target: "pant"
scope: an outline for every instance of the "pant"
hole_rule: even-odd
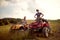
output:
[[[37,22],[41,22],[42,20],[42,18],[38,17],[36,19]]]

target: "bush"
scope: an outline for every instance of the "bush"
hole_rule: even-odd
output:
[[[19,22],[20,23],[21,23],[21,19],[17,18],[18,19],[12,18],[2,18],[4,19],[0,19],[0,25],[7,25],[11,23],[11,24],[15,24]]]
[[[0,26],[3,26],[3,22],[0,22]]]

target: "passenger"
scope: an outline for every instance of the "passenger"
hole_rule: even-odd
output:
[[[26,15],[22,21],[22,24],[25,26],[27,24],[26,17]]]

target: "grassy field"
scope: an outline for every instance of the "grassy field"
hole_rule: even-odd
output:
[[[57,20],[53,21],[49,21],[51,29],[52,29],[53,33],[53,35],[51,35],[51,36],[47,38],[41,37],[35,37],[37,38],[31,37],[34,39],[29,38],[28,31],[17,31],[13,33],[9,32],[10,30],[11,24],[9,25],[0,26],[0,40],[60,40],[60,21],[55,21]],[[26,22],[30,23],[32,22],[34,22],[30,20]]]

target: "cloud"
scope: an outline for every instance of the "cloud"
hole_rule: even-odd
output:
[[[21,1],[19,0],[5,0],[8,1],[12,3],[17,3]]]
[[[11,2],[6,0],[0,0],[0,7],[7,7]]]
[[[10,3],[4,0],[0,0],[0,7],[5,7]]]
[[[19,9],[24,10],[28,10],[33,13],[35,9],[35,3],[34,2],[36,1],[32,0],[0,0],[0,9],[2,7],[13,6],[14,8],[18,8],[19,6]]]
[[[5,7],[9,6],[13,4],[19,3],[21,1],[19,0],[0,0],[0,7]]]
[[[5,0],[8,1],[12,3],[20,3],[18,2],[28,1],[26,0]]]
[[[35,0],[31,0],[29,1],[28,2],[28,10],[33,13],[35,13],[36,5]]]

